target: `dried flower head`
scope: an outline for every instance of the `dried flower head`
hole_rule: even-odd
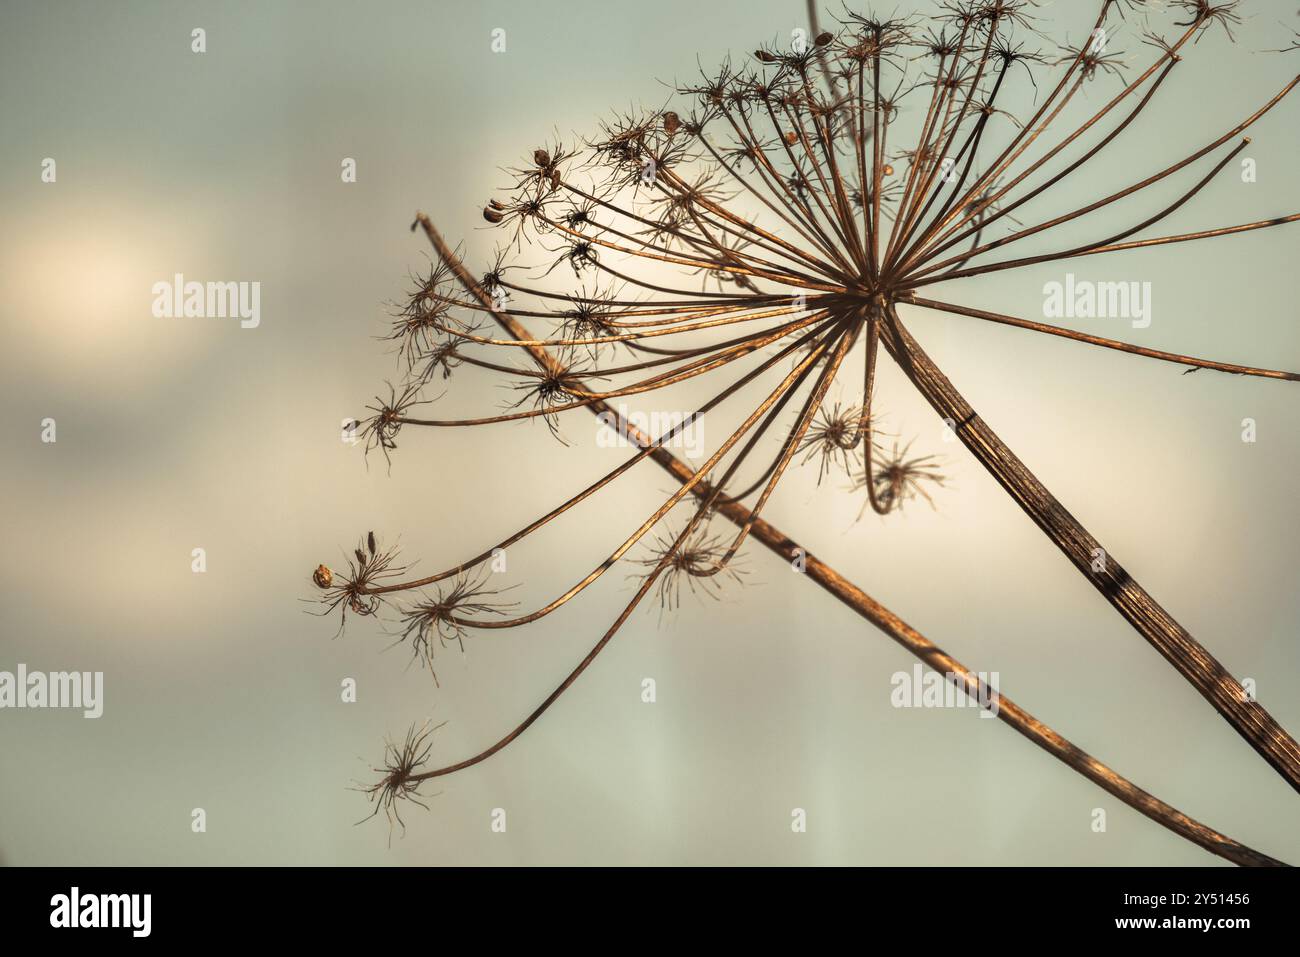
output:
[[[541,371],[529,370],[520,370],[525,377],[523,381],[514,383],[512,388],[521,394],[519,398],[507,407],[516,409],[528,404],[542,417],[552,435],[564,444],[569,444],[560,433],[559,410],[570,405],[589,394],[580,383],[580,379],[591,364],[584,358],[571,353],[568,357],[555,362]]]
[[[390,739],[385,742],[385,753],[383,765],[373,770],[383,776],[373,785],[356,788],[367,794],[368,800],[374,804],[374,810],[361,823],[378,815],[382,809],[389,823],[389,846],[394,823],[405,833],[405,825],[400,815],[400,802],[408,800],[427,810],[428,806],[418,797],[421,780],[416,775],[427,762],[432,749],[429,737],[446,723],[431,726],[427,723],[419,727],[412,726],[408,731],[403,742],[399,744]]]
[[[1216,3],[1209,0],[1174,0],[1174,6],[1183,10],[1189,19],[1174,22],[1176,26],[1188,26],[1202,33],[1215,23],[1221,26],[1231,41],[1236,39],[1231,29],[1242,22],[1240,15],[1236,12],[1241,0],[1226,0]]]
[[[875,501],[887,512],[896,510],[909,501],[919,496],[934,508],[934,501],[925,487],[927,483],[941,487],[945,484],[945,478],[937,469],[937,460],[935,456],[929,455],[908,458],[910,444],[900,450],[896,442],[888,455],[884,457],[870,479]],[[859,478],[856,487],[861,489],[867,486],[867,478],[864,472]]]
[[[364,441],[367,454],[377,448],[381,450],[387,463],[391,466],[390,452],[397,448],[396,438],[402,427],[408,420],[408,411],[417,406],[427,404],[434,400],[423,400],[419,398],[423,384],[422,378],[410,382],[398,393],[393,385],[389,384],[390,395],[387,401],[375,395],[376,405],[367,406],[367,410],[375,414],[361,422],[360,436]]]
[[[707,527],[699,527],[678,544],[676,534],[667,533],[656,536],[654,542],[647,546],[647,556],[633,561],[648,570],[633,577],[643,580],[659,571],[655,587],[661,611],[675,611],[681,607],[683,585],[692,596],[720,599],[727,581],[743,585],[743,576],[749,572],[739,565],[737,556],[728,548],[723,536],[709,534]]]
[[[376,615],[384,605],[386,592],[384,583],[403,575],[409,566],[396,565],[397,547],[386,550],[379,548],[374,533],[370,531],[347,559],[349,572],[343,578],[322,563],[313,573],[313,582],[326,593],[317,602],[325,607],[318,614],[327,615],[337,610],[341,611],[338,634],[342,633],[349,611],[358,616],[369,617]]]
[[[828,408],[823,406],[804,437],[799,449],[804,455],[803,464],[815,458],[819,459],[818,482],[819,486],[829,470],[837,466],[851,474],[855,465],[861,460],[862,447],[869,433],[866,411],[857,405],[844,408],[838,402]]]
[[[397,328],[412,375],[366,422],[367,447],[390,453],[401,428],[483,426],[541,418],[558,437],[560,416],[617,419],[629,449],[610,470],[502,540],[436,575],[375,589],[335,583],[327,594],[363,615],[377,595],[412,593],[481,565],[494,552],[543,531],[647,459],[670,471],[677,485],[575,583],[536,609],[507,618],[465,579],[408,609],[403,634],[424,655],[435,637],[460,643],[466,629],[524,627],[578,599],[638,546],[649,550],[635,595],[590,653],[526,721],[480,754],[425,776],[472,765],[501,750],[569,688],[652,591],[663,608],[677,608],[683,589],[716,598],[725,579],[740,581],[734,558],[764,517],[790,466],[819,460],[819,481],[832,466],[852,469],[871,509],[885,515],[945,484],[934,457],[875,446],[876,369],[883,354],[1078,569],[1088,568],[1096,541],[983,421],[909,330],[912,310],[936,311],[1188,367],[1295,381],[1300,375],[1166,352],[964,304],[970,279],[1089,257],[1198,241],[1298,222],[1299,214],[1162,236],[1158,226],[1211,182],[1244,147],[1241,134],[1275,108],[1300,82],[1292,80],[1241,122],[1223,124],[1201,149],[1170,165],[1139,144],[1131,155],[1155,171],[1075,207],[1071,201],[1100,152],[1134,148],[1132,129],[1153,126],[1159,89],[1209,26],[1240,23],[1235,1],[1180,0],[1170,35],[1155,9],[1134,0],[1099,0],[1088,40],[1049,56],[1032,0],[945,0],[926,30],[918,18],[847,11],[838,29],[793,44],[767,45],[681,85],[663,108],[615,113],[578,146],[532,145],[482,215],[501,238],[494,262],[476,279],[426,216],[416,217],[443,266],[418,283]],[[1298,788],[1300,747],[1256,705],[1247,710],[1224,685],[1229,673],[1118,565],[1108,560],[1107,570],[1087,579]],[[415,419],[408,414],[435,369],[457,362],[509,379],[518,397],[503,414],[458,420]],[[686,382],[704,396],[677,412],[710,425],[700,459],[682,462],[670,448],[681,426],[635,428],[616,410],[631,400],[670,410]],[[1111,48],[1118,22],[1137,9],[1150,9],[1144,62],[1125,72],[1122,53]],[[1164,180],[1197,163],[1207,168],[1175,202],[1142,206]],[[694,511],[676,535],[663,532],[669,515],[686,502]],[[1121,86],[1116,94],[1087,101],[1099,73]],[[706,531],[715,514],[738,526],[730,540]],[[853,406],[825,406],[832,389],[853,388]],[[1103,209],[1126,224],[1113,232],[1095,213]],[[759,537],[784,555],[782,540],[768,529]],[[536,339],[528,328],[536,318],[554,335]],[[547,472],[524,463],[530,488]],[[500,326],[499,338],[480,333],[479,320]],[[1087,240],[1055,239],[1071,227]],[[507,281],[507,268],[531,278]]]
[[[452,642],[464,652],[464,639],[470,627],[482,626],[483,619],[488,616],[503,616],[518,603],[494,600],[504,590],[485,587],[490,574],[485,572],[476,578],[463,573],[447,588],[440,587],[434,597],[421,600],[404,608],[399,643],[410,642],[414,659],[428,666],[436,682],[437,678],[433,668],[433,645],[435,640],[443,647]]]

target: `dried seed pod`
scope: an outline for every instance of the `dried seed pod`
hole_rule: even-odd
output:
[[[540,148],[534,151],[533,157],[535,164],[539,167],[543,168],[548,167],[551,163],[550,154],[545,150]]]
[[[834,35],[830,32],[823,32],[816,37],[814,42],[817,47],[823,47],[829,44],[834,39]]]
[[[333,580],[332,571],[326,566],[321,563],[313,573],[312,578],[314,583],[321,589],[327,589],[331,587]]]
[[[551,172],[550,179],[550,183],[552,191],[558,189],[561,181],[561,177],[557,168]]]
[[[768,63],[776,62],[776,57],[772,54],[761,49],[754,52],[754,57],[761,62]]]
[[[503,214],[490,206],[486,206],[483,211],[483,216],[486,221],[493,224],[499,224],[504,218]]]
[[[368,532],[367,540],[368,550],[372,556],[376,554],[377,549],[375,536],[373,531]]]
[[[787,131],[784,136],[786,143],[790,145],[794,145],[798,142],[799,138],[797,133],[793,131]]]
[[[506,209],[505,204],[495,199],[491,199],[488,204],[493,210],[502,211]]]
[[[366,557],[360,548],[355,549],[355,554],[358,562],[364,565],[366,561]]]
[[[674,135],[680,128],[680,118],[676,112],[669,111],[663,114],[663,127],[665,132],[670,136]]]

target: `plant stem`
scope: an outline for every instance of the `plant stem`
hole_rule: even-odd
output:
[[[1262,706],[1252,700],[1228,670],[1177,622],[1119,564],[1035,476],[980,417],[899,321],[896,310],[891,304],[881,340],[917,389],[949,424],[974,456],[1081,572],[1144,638],[1183,675],[1290,785],[1300,792],[1300,747]]]

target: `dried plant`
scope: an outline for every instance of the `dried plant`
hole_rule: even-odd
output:
[[[400,745],[390,739],[385,744],[384,766],[373,770],[383,776],[375,784],[359,787],[374,805],[374,810],[364,820],[377,816],[382,809],[389,822],[389,836],[390,844],[393,825],[398,825],[405,833],[405,825],[400,814],[400,801],[409,800],[427,810],[428,806],[420,800],[418,770],[427,763],[432,747],[428,739],[442,724],[430,728],[427,723],[419,728],[411,727]]]
[[[454,597],[408,607],[404,633],[420,650],[475,629],[526,626],[575,599],[621,560],[641,566],[635,596],[569,676],[513,730],[482,752],[443,767],[420,771],[428,752],[423,734],[394,749],[376,793],[387,811],[426,781],[480,763],[522,734],[576,681],[652,589],[665,606],[676,606],[682,582],[715,589],[751,536],[783,558],[803,562],[806,575],[938,671],[955,673],[974,696],[979,678],[761,516],[794,456],[851,470],[865,506],[884,516],[944,484],[932,455],[879,447],[873,435],[876,366],[882,348],[972,454],[1117,611],[1293,786],[1300,790],[1300,748],[1243,687],[1112,558],[1094,563],[1100,545],[984,422],[916,341],[899,315],[900,305],[993,322],[1197,369],[1295,381],[1300,375],[1170,353],[933,298],[927,287],[1039,264],[1216,238],[1296,222],[1300,214],[1171,235],[1144,234],[1195,197],[1246,145],[1241,136],[1292,92],[1300,76],[1188,156],[1084,206],[1043,217],[1024,208],[1082,171],[1136,122],[1205,32],[1238,24],[1237,1],[1181,0],[1170,17],[1140,0],[1100,0],[1089,38],[1053,49],[1032,0],[947,0],[934,20],[846,11],[836,31],[820,32],[812,3],[813,40],[788,49],[771,46],[677,87],[678,103],[613,116],[584,142],[533,147],[482,216],[505,235],[493,266],[477,281],[425,215],[416,216],[439,261],[411,295],[395,329],[411,379],[376,407],[366,425],[367,448],[391,454],[401,428],[487,427],[541,418],[557,434],[559,418],[577,409],[615,420],[634,453],[598,481],[474,557],[430,577],[379,584],[389,567],[363,555],[341,586],[317,577],[331,607],[371,615],[381,602],[455,576]],[[678,487],[561,596],[511,618],[465,585],[495,553],[546,527],[646,459],[668,471]],[[1278,863],[1194,821],[1140,789],[1000,695],[998,717],[1104,789],[1180,835],[1238,864]],[[680,425],[652,435],[612,413],[611,401],[643,396],[705,375],[719,381],[698,416],[728,402],[745,413],[701,463],[688,465],[668,451]],[[517,380],[518,366],[488,357],[521,354],[532,363],[511,411],[478,419],[428,419],[411,415],[431,370],[472,365]],[[1132,215],[1131,225],[1080,244],[1026,248],[1025,241],[1124,202],[1203,160],[1210,166],[1173,203]],[[827,404],[828,391],[853,367],[862,392],[852,409]],[[1120,25],[1145,17],[1145,43],[1126,55],[1111,47]],[[653,531],[688,498],[692,516],[671,533]],[[1036,107],[1013,116],[1011,90],[1028,84]],[[1076,127],[1060,129],[1068,105],[1092,114]],[[534,339],[524,322],[549,321],[555,337]],[[507,269],[533,270],[536,280],[506,278]],[[502,328],[502,338],[479,334],[488,319]],[[649,558],[627,558],[649,535]],[[1098,109],[1084,106],[1094,88],[1104,88]],[[1077,141],[1083,154],[1067,163],[1062,154]],[[582,289],[556,287],[572,271]],[[714,518],[737,526],[723,537]]]
[[[658,575],[656,590],[661,609],[670,611],[680,608],[683,584],[692,595],[717,599],[721,597],[726,580],[742,585],[746,570],[738,566],[729,554],[722,536],[709,534],[706,527],[699,527],[687,539],[679,543],[675,535],[658,535],[648,549],[648,557],[635,560],[648,571],[635,577],[642,579]]]
[[[442,648],[454,643],[464,652],[464,639],[473,622],[465,615],[503,615],[517,605],[494,600],[503,590],[487,588],[486,577],[475,579],[462,573],[449,588],[439,588],[434,597],[421,600],[404,609],[398,643],[410,643],[414,659],[428,666],[436,682],[437,676],[433,669],[433,644],[435,639]]]
[[[837,402],[828,408],[823,406],[808,429],[799,447],[799,451],[806,453],[800,464],[806,464],[814,458],[819,459],[818,482],[819,486],[828,472],[838,465],[851,476],[855,464],[861,460],[862,437],[867,427],[865,410],[856,406],[845,409]]]
[[[407,414],[412,408],[433,401],[418,399],[424,384],[424,377],[419,377],[405,385],[400,393],[389,383],[389,397],[386,401],[378,394],[374,400],[378,405],[367,406],[367,410],[375,413],[360,423],[360,437],[364,440],[367,453],[377,448],[382,451],[386,462],[391,465],[390,452],[397,448],[396,438],[407,418]]]
[[[384,603],[385,581],[401,577],[408,567],[395,565],[397,548],[385,550],[379,548],[375,534],[371,530],[346,559],[349,573],[341,577],[323,563],[312,573],[312,581],[324,594],[318,599],[323,608],[318,614],[326,615],[337,610],[341,613],[338,634],[343,632],[348,612],[364,617],[377,616]]]
[[[868,488],[869,502],[875,503],[878,511],[885,513],[919,496],[934,508],[934,501],[926,489],[927,483],[942,487],[945,483],[945,477],[937,471],[937,463],[934,456],[928,455],[909,458],[910,443],[901,450],[895,442],[892,449],[873,473],[864,471],[857,483],[858,488]]]

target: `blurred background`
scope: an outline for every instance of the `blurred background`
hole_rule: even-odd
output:
[[[312,617],[310,570],[342,559],[370,528],[428,574],[494,543],[621,461],[624,453],[597,447],[591,416],[565,421],[566,449],[540,424],[402,432],[392,466],[340,441],[340,426],[400,373],[379,335],[430,249],[407,225],[423,209],[479,270],[495,248],[479,210],[509,180],[502,172],[552,137],[591,133],[610,110],[662,106],[671,84],[807,26],[797,0],[563,2],[5,3],[0,30],[0,308],[5,421],[0,669],[104,671],[104,717],[31,710],[0,712],[0,861],[9,864],[1222,864],[1133,811],[976,710],[893,709],[889,677],[914,659],[761,547],[746,549],[746,586],[666,615],[649,602],[545,718],[490,761],[434,783],[393,836],[351,785],[371,782],[386,738],[433,719],[435,765],[474,754],[516,725],[586,653],[633,592],[623,569],[533,627],[481,634],[437,655],[439,686],[374,624]],[[1300,464],[1300,409],[1294,384],[1201,372],[913,308],[903,315],[922,344],[1026,463],[1173,615],[1242,678],[1285,728],[1300,734],[1295,472]],[[1100,760],[1188,814],[1269,854],[1300,863],[1300,812],[1293,792],[1103,600],[964,451],[885,359],[879,387],[885,428],[942,457],[949,486],[888,519],[867,516],[841,476],[816,484],[816,465],[793,472],[768,509],[770,519],[974,670],[998,671],[1003,692]],[[1028,318],[1042,317],[1043,284],[1065,278],[1152,283],[1151,327],[1079,318],[1064,324],[1158,348],[1287,370],[1300,367],[1294,267],[1299,226],[1213,241],[1042,266],[943,288],[944,297]],[[1018,215],[1035,223],[1162,169],[1236,125],[1294,76],[1296,58],[1262,52],[1288,45],[1295,5],[1249,2],[1234,45],[1217,29],[1191,48],[1142,120],[1110,147],[1095,170]],[[649,465],[509,553],[510,597],[529,608],[582,577],[671,490],[667,477]],[[1288,99],[1251,130],[1257,181],[1243,182],[1234,163],[1155,235],[1244,222],[1300,210],[1296,103]],[[173,277],[261,282],[261,324],[152,316],[152,284]],[[510,395],[494,377],[462,368],[437,403],[440,416],[492,415]],[[1160,196],[1113,208],[1034,250],[1117,231],[1164,205],[1193,180],[1176,178]],[[1040,9],[1048,36],[1077,44],[1088,35],[1093,4],[1057,2]],[[1115,39],[1135,77],[1152,57],[1132,16]],[[1101,77],[1061,121],[1084,119],[1121,86]],[[683,389],[663,407],[690,409],[701,393]],[[807,810],[807,834],[791,833],[791,809]],[[57,420],[57,443],[41,443],[44,418]],[[493,808],[508,812],[506,833],[490,830]],[[191,53],[192,29],[206,30],[206,53]],[[657,702],[641,702],[643,678],[656,679]],[[206,550],[207,572],[191,572],[192,549]],[[341,182],[343,159],[356,159],[357,182]],[[192,809],[205,809],[207,832],[191,832]],[[41,182],[44,158],[56,159],[57,182]],[[1257,442],[1242,442],[1242,419],[1257,422]],[[345,678],[357,681],[356,703],[340,700]],[[1108,811],[1106,832],[1092,831],[1094,808]],[[830,398],[854,401],[848,380]]]

